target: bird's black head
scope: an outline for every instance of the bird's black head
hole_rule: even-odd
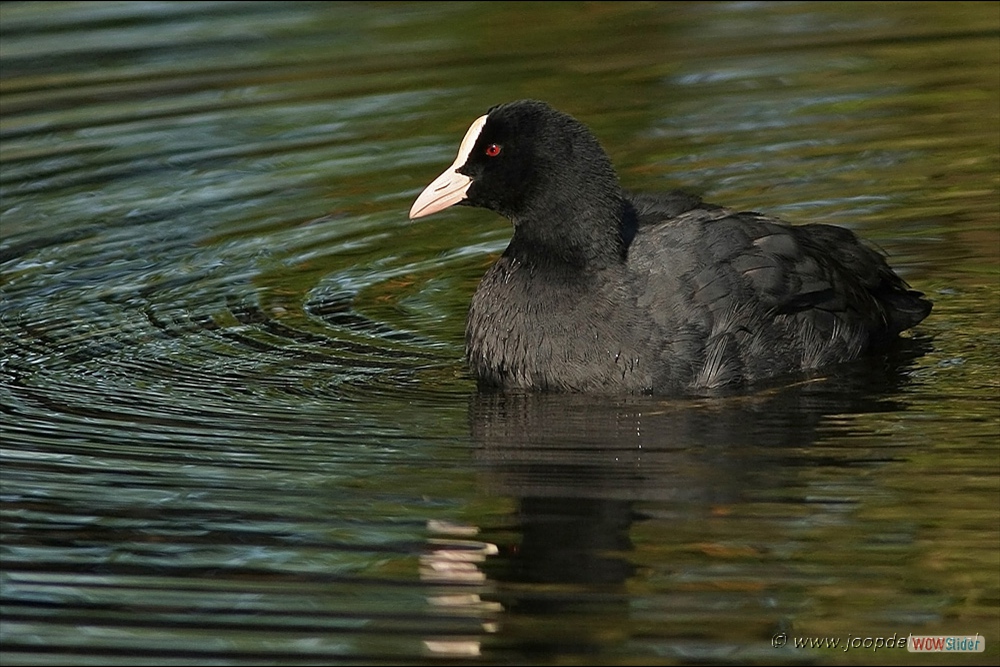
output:
[[[456,161],[421,193],[410,212],[410,218],[422,217],[456,204],[487,208],[507,217],[515,226],[514,244],[537,246],[539,251],[584,260],[588,257],[604,252],[609,244],[620,246],[620,226],[624,208],[624,197],[609,158],[591,132],[581,122],[541,101],[522,100],[496,106],[473,123],[463,140]]]

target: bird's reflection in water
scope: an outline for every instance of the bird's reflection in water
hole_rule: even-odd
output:
[[[499,631],[489,644],[512,659],[535,660],[568,652],[596,656],[632,636],[635,595],[628,582],[638,580],[631,535],[636,523],[648,518],[679,529],[674,538],[681,544],[692,541],[692,526],[726,513],[728,508],[765,499],[785,498],[783,502],[802,503],[801,471],[812,466],[873,464],[869,458],[827,460],[809,449],[822,437],[824,420],[837,416],[897,409],[898,385],[907,380],[900,368],[912,355],[842,370],[841,374],[768,389],[752,395],[697,399],[619,398],[533,393],[479,393],[470,406],[471,429],[482,470],[482,484],[490,493],[515,498],[518,506],[510,525],[492,526],[483,537],[500,546],[499,555],[484,562],[482,569],[496,586],[496,599],[502,606]],[[786,621],[772,610],[751,632],[766,656],[771,635]],[[742,649],[686,647],[674,656],[709,659],[732,657]],[[762,599],[746,603],[760,610],[773,604]],[[670,563],[657,563],[657,569],[670,571]]]
[[[479,591],[486,578],[480,567],[487,557],[497,555],[496,545],[474,539],[479,531],[475,526],[429,521],[428,532],[436,536],[429,539],[429,550],[420,558],[420,577],[423,582],[442,585],[441,591],[428,599],[431,608],[445,615],[472,619],[477,627],[475,632],[458,632],[444,636],[426,638],[423,643],[426,650],[431,655],[456,658],[478,656],[481,649],[482,634],[496,632],[497,624],[493,619],[502,608],[498,602],[483,600]]]

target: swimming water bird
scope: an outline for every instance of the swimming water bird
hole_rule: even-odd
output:
[[[472,299],[466,327],[466,351],[470,368],[481,387],[614,393],[701,393],[743,388],[771,378],[818,369],[883,350],[902,332],[925,319],[932,304],[898,277],[882,257],[845,228],[824,224],[793,226],[756,212],[742,212],[709,203],[685,193],[631,194],[622,189],[610,159],[584,124],[540,101],[522,100],[496,106],[472,123],[460,145],[456,160],[416,198],[409,215],[413,220],[458,204],[489,209],[511,220],[514,232],[506,250],[486,273]]]

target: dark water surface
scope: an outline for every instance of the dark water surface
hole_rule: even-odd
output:
[[[707,662],[997,664],[1000,630],[1000,6],[996,3],[29,3],[0,4],[0,207],[2,460],[2,655],[4,664],[656,664]],[[483,210],[457,209],[412,224],[405,216],[417,193],[451,161],[468,123],[496,103],[521,97],[543,98],[592,126],[632,190],[688,188],[716,202],[774,213],[796,223],[826,221],[848,226],[884,249],[904,277],[936,302],[932,316],[914,332],[911,357],[867,363],[820,380],[722,400],[478,395],[462,364],[463,317],[476,282],[511,235],[507,222]],[[856,644],[912,634],[985,636],[986,653],[926,656]],[[838,648],[795,647],[808,637],[840,641]]]

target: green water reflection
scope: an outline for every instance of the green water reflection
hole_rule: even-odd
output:
[[[5,664],[266,664],[319,663],[658,664],[684,662],[994,664],[1000,652],[1000,16],[995,3],[6,3],[0,4],[0,300],[3,526],[0,636]],[[716,202],[780,215],[793,223],[832,222],[850,227],[884,249],[908,281],[935,300],[934,313],[913,335],[923,354],[812,383],[724,401],[477,396],[461,360],[465,311],[475,284],[510,236],[509,223],[483,210],[459,209],[413,224],[405,214],[419,190],[448,164],[469,122],[495,103],[521,97],[542,98],[591,125],[632,190],[687,188]],[[987,652],[955,656],[772,647],[771,637],[890,637],[908,633],[984,635]]]

